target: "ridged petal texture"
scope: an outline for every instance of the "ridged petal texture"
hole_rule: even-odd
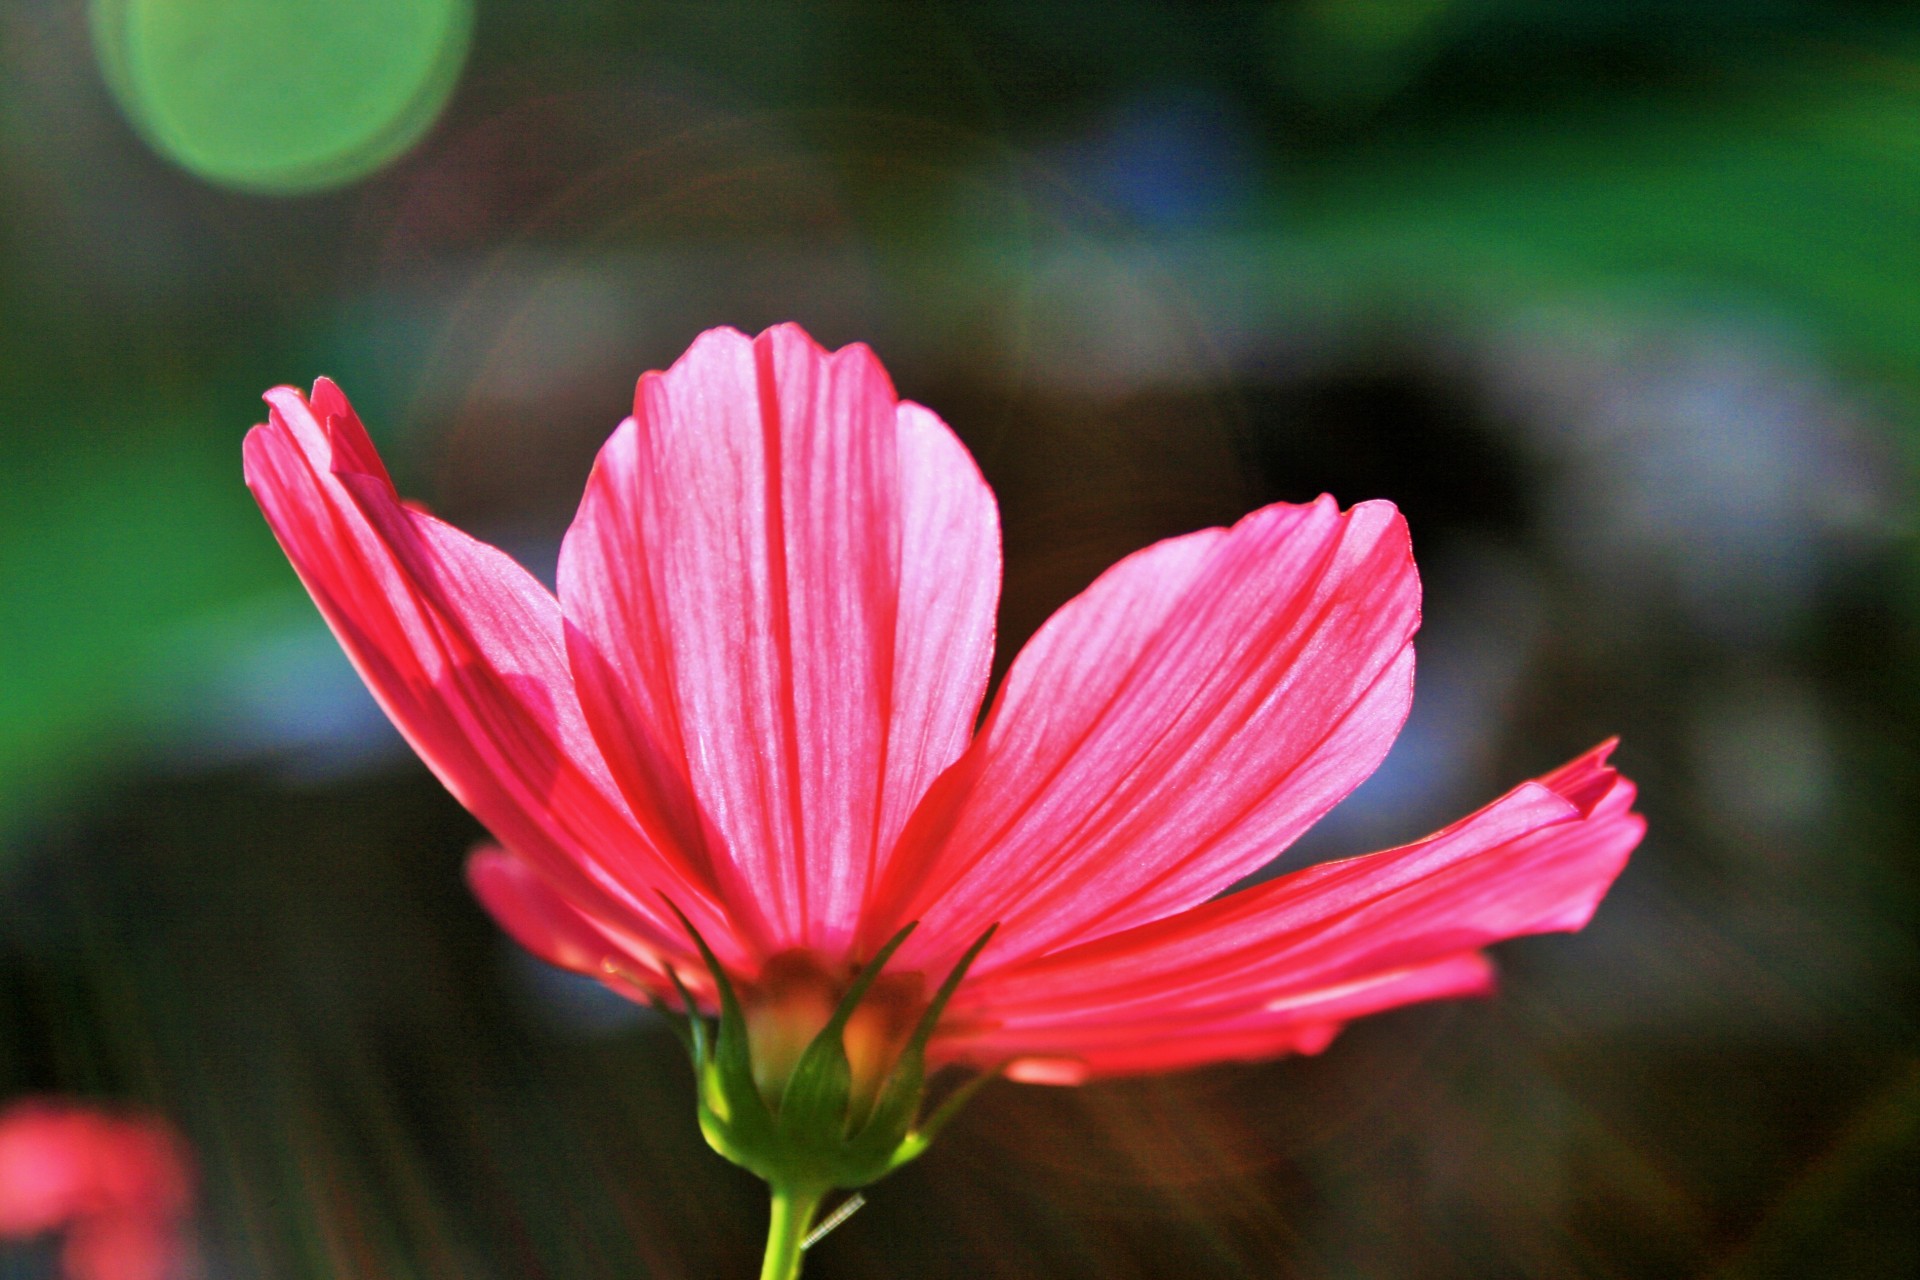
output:
[[[900,405],[879,362],[861,345],[828,356],[794,327],[750,339],[726,329],[705,334],[670,372],[642,379],[633,414],[603,449],[561,556],[559,592],[569,622],[568,646],[586,715],[633,803],[672,811],[680,840],[716,869],[743,926],[769,951],[802,946],[833,954],[847,949],[881,861],[931,780],[964,750],[986,686],[999,584],[998,516],[989,491],[952,433],[922,408]]]
[[[976,743],[922,808],[893,865],[876,923],[880,937],[915,917],[923,921],[901,962],[956,955],[986,921],[1000,920],[1006,939],[981,957],[979,975],[1030,954],[1154,919],[1203,901],[1272,858],[1378,766],[1410,706],[1418,588],[1403,521],[1388,503],[1368,503],[1343,513],[1326,498],[1313,505],[1264,507],[1229,530],[1210,530],[1163,542],[1120,562],[1045,624],[1019,656]]]
[[[654,888],[685,896],[697,918],[731,954],[743,954],[706,874],[641,823],[616,790],[579,707],[566,659],[559,607],[552,595],[505,554],[400,501],[362,426],[338,389],[323,379],[309,401],[287,387],[269,393],[270,417],[244,443],[247,480],[291,562],[367,684],[403,735],[458,800],[567,896],[604,918],[622,920],[671,955],[685,946]]]
[[[1641,834],[1630,787],[1597,750],[1423,842],[1216,895],[1275,856],[1370,773],[1390,747],[1409,706],[1420,592],[1403,520],[1388,503],[1269,505],[1232,526],[1169,539],[1121,561],[1050,619],[1018,656],[976,735],[991,659],[1000,570],[998,512],[973,460],[933,413],[901,400],[865,346],[826,352],[795,326],[749,336],[707,332],[671,370],[642,377],[632,411],[600,453],[561,555],[557,598],[501,554],[400,500],[344,396],[323,380],[309,400],[283,387],[246,443],[246,476],[295,568],[381,703],[428,764],[501,841],[469,864],[473,891],[519,943],[641,999],[667,994],[669,966],[704,1000],[712,989],[666,901],[684,910],[730,971],[751,982],[771,955],[804,947],[830,963],[860,963],[909,920],[920,924],[891,967],[942,974],[991,923],[1001,926],[954,999],[932,1053],[1054,1083],[1322,1048],[1347,1019],[1410,1001],[1484,991],[1491,973],[1479,949],[1504,937],[1583,925]]]
[[[1630,810],[1635,788],[1606,765],[1607,744],[1432,836],[1401,848],[1303,869],[1168,917],[997,971],[965,987],[949,1017],[978,1031],[954,1036],[951,1051],[983,1063],[1030,1057],[1013,1072],[1106,1074],[1169,1069],[1226,1058],[1255,1058],[1289,1050],[1318,1051],[1341,1024],[1359,1015],[1412,1001],[1485,991],[1492,976],[1478,949],[1509,937],[1583,927],[1643,833],[1644,821]]]

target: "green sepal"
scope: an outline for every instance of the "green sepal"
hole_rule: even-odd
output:
[[[706,1021],[675,967],[669,963],[666,967],[669,976],[686,1009],[683,1039],[687,1045],[697,1077],[704,1073],[709,1056],[708,1030]]]
[[[923,1100],[925,1080],[925,1052],[942,1014],[971,966],[997,929],[997,924],[989,926],[954,966],[930,1002],[901,1053],[864,1129],[850,1143],[853,1159],[864,1165],[881,1161],[881,1173],[888,1172],[920,1154],[927,1144],[922,1140],[912,1154],[902,1157],[898,1152],[915,1137],[915,1121]],[[968,1097],[988,1076],[962,1087]]]
[[[894,1149],[884,1172],[891,1172],[921,1155],[944,1128],[982,1087],[1000,1076],[1005,1067],[1004,1063],[979,1073],[959,1086],[916,1128],[909,1132]]]
[[[766,1149],[775,1132],[774,1121],[753,1080],[749,1045],[744,1016],[729,978],[703,937],[682,911],[669,898],[667,902],[696,945],[713,978],[720,1005],[720,1016],[712,1047],[698,1081],[698,1116],[704,1136],[715,1149],[765,1177],[760,1168],[741,1159],[739,1155]]]
[[[868,1177],[869,1182],[888,1170],[894,1150],[910,1136],[924,1093],[924,1061],[917,1057],[909,1059],[904,1053],[883,1088],[864,1125],[847,1143],[845,1162],[850,1169],[879,1170]]]
[[[916,921],[905,925],[856,976],[832,1015],[803,1052],[782,1092],[777,1122],[782,1133],[798,1147],[829,1150],[843,1142],[849,1127],[851,1069],[843,1037],[851,1016],[889,960],[916,927]]]
[[[697,1072],[700,1065],[701,1056],[696,1046],[694,1037],[702,1025],[697,1009],[689,1002],[685,1012],[676,1011],[664,1001],[656,997],[648,999],[650,1006],[666,1020],[692,1061]],[[677,974],[674,981],[678,984]],[[686,994],[682,991],[683,1000]]]
[[[845,1048],[845,1028],[887,963],[916,926],[907,924],[858,973],[827,1022],[806,1047],[785,1084],[777,1105],[770,1106],[754,1077],[746,1021],[737,994],[717,958],[687,917],[669,901],[712,975],[720,1009],[714,1026],[702,1015],[676,970],[668,966],[669,974],[688,1011],[684,1037],[693,1060],[697,1090],[697,1114],[704,1137],[717,1152],[790,1194],[816,1198],[831,1188],[862,1188],[921,1154],[967,1099],[999,1071],[986,1072],[958,1088],[920,1125],[915,1123],[925,1096],[926,1050],[948,1003],[997,926],[988,928],[958,961],[924,1011],[869,1109],[851,1096],[851,1067]]]
[[[923,1056],[940,1017],[973,963],[997,930],[998,923],[988,926],[963,955],[951,971],[921,1017],[905,1051]]]

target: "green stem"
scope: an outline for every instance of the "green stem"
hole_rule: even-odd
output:
[[[817,1191],[803,1192],[777,1185],[773,1185],[768,1238],[760,1280],[797,1280],[801,1273],[802,1244],[810,1230],[824,1193]]]

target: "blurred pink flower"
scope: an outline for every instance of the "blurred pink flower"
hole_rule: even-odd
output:
[[[1424,841],[1218,895],[1278,854],[1376,768],[1410,705],[1419,589],[1404,522],[1390,503],[1271,505],[1233,525],[1166,540],[1122,560],[1053,616],[1021,651],[976,733],[991,662],[1001,563],[996,503],[965,448],[931,411],[902,401],[864,345],[827,353],[795,326],[760,334],[708,331],[672,369],[641,378],[633,412],[603,448],[561,553],[556,596],[504,555],[400,499],[356,415],[333,383],[269,392],[270,416],[245,441],[246,478],[289,558],[377,698],[429,766],[502,843],[472,859],[472,887],[505,929],[534,953],[639,997],[671,1001],[677,976],[711,1009],[716,987],[667,902],[683,910],[743,994],[757,1056],[791,1059],[824,1022],[855,971],[907,922],[919,922],[846,1032],[856,1083],[880,1070],[938,981],[991,923],[1000,926],[938,1021],[929,1061],[1001,1065],[1015,1078],[1056,1083],[1321,1049],[1347,1020],[1404,1003],[1487,990],[1485,945],[1517,935],[1582,927],[1642,834],[1631,784],[1607,766],[1604,745]]]
[[[59,1230],[66,1233],[61,1256],[67,1280],[164,1280],[177,1275],[184,1256],[183,1226],[191,1207],[191,1174],[183,1145],[171,1128],[155,1118],[114,1115],[76,1102],[29,1097],[0,1112],[0,1238],[20,1240]]]

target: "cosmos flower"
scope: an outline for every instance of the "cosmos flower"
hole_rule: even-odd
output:
[[[1234,524],[1163,541],[1122,560],[1056,613],[1017,655],[983,721],[1001,569],[996,503],[965,448],[930,410],[900,400],[868,348],[824,351],[796,326],[705,333],[671,370],[642,377],[631,416],[600,451],[549,591],[502,553],[401,500],[347,400],[331,382],[269,392],[270,418],[246,439],[246,476],[283,548],[377,698],[423,759],[500,842],[471,860],[472,888],[509,933],[535,954],[667,1008],[690,1008],[703,1128],[717,1149],[796,1193],[802,1230],[826,1186],[856,1186],[913,1155],[949,1111],[916,1120],[923,1073],[956,1062],[1051,1084],[1320,1050],[1352,1018],[1398,1005],[1488,989],[1487,943],[1584,925],[1642,833],[1630,784],[1607,766],[1604,745],[1418,843],[1221,893],[1272,860],[1380,764],[1410,706],[1420,591],[1403,520],[1390,503],[1271,505]]]
[[[54,1232],[64,1233],[60,1259],[66,1280],[164,1280],[177,1275],[184,1255],[183,1225],[191,1205],[191,1179],[183,1145],[170,1128],[153,1118],[115,1115],[81,1104],[46,1097],[17,1101],[0,1114],[0,1239],[23,1240]]]

